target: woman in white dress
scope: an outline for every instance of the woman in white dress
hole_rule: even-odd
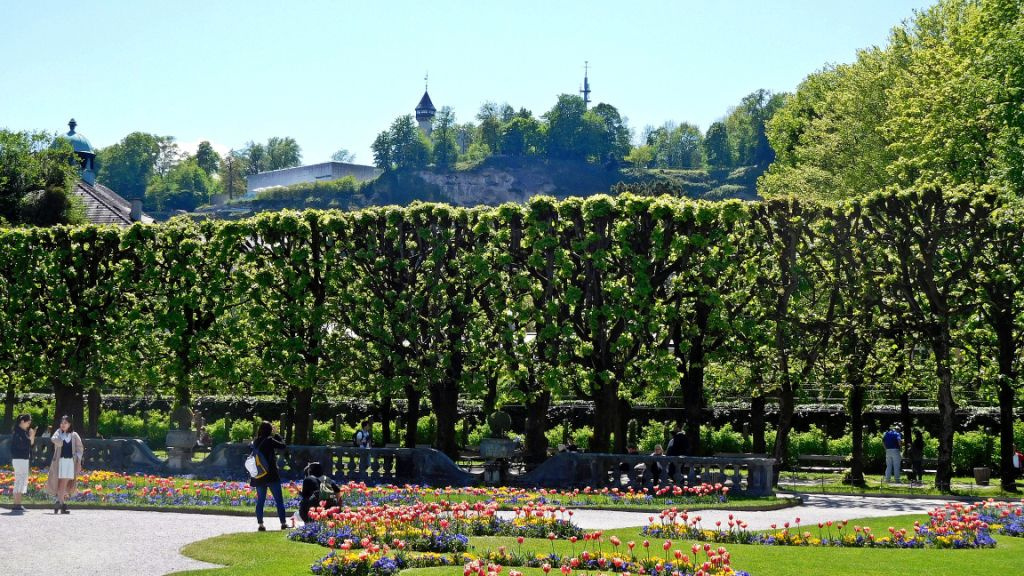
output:
[[[77,492],[76,479],[81,472],[84,453],[84,445],[80,436],[73,429],[71,418],[65,415],[61,417],[60,424],[50,439],[54,445],[54,452],[48,475],[47,492],[55,498],[54,513],[69,514],[66,500]]]

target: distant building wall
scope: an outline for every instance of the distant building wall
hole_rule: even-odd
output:
[[[338,162],[323,163],[284,169],[261,173],[249,176],[247,180],[247,197],[262,189],[280,186],[288,186],[296,184],[335,180],[350,176],[361,182],[371,180],[380,175],[382,171],[376,167]]]

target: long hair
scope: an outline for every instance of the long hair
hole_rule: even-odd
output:
[[[12,434],[16,433],[21,424],[26,421],[31,422],[32,419],[30,414],[26,413],[21,413],[17,418],[12,429]]]
[[[271,436],[273,429],[272,423],[264,421],[259,425],[255,439],[262,439]]]
[[[74,425],[73,418],[68,415],[63,415],[60,419],[58,425],[58,429],[60,423],[64,421],[68,421],[69,427],[66,433],[70,433],[74,432]]]

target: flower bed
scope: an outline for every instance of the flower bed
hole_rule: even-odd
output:
[[[947,503],[944,507],[930,511],[928,523],[915,522],[912,529],[889,527],[887,534],[875,535],[869,527],[849,526],[847,520],[819,522],[816,527],[802,525],[798,516],[793,523],[787,522],[780,527],[774,523],[769,531],[751,531],[746,523],[730,514],[726,523],[716,521],[714,529],[704,528],[700,515],[672,509],[663,511],[657,518],[650,517],[648,526],[641,531],[641,536],[697,540],[710,542],[786,546],[866,547],[879,548],[987,548],[996,546],[996,541],[991,537],[989,522],[982,517],[982,504]]]
[[[729,488],[719,485],[703,485],[692,487],[656,487],[650,490],[587,489],[567,491],[547,490],[527,490],[519,488],[433,488],[417,486],[368,486],[362,483],[350,482],[342,485],[339,506],[355,506],[411,505],[421,502],[471,502],[494,503],[503,508],[544,505],[566,507],[610,506],[616,507],[714,504],[728,501]],[[253,508],[256,498],[255,491],[244,481],[206,481],[183,477],[131,474],[103,471],[87,471],[79,480],[79,494],[71,501],[96,503],[106,505],[209,508]],[[46,471],[36,469],[30,475],[26,502],[50,502],[44,490],[47,476]],[[292,482],[282,484],[288,508],[298,507],[300,485]],[[13,473],[9,467],[0,470],[0,496],[10,496],[13,486]]]
[[[1015,537],[1024,537],[1024,499],[1017,503],[1005,502],[997,502],[991,499],[982,504],[978,511],[980,519],[989,524],[991,529],[1000,534]]]

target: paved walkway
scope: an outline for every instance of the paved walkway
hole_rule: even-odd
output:
[[[181,556],[179,551],[185,544],[222,534],[255,530],[254,518],[223,516],[108,510],[92,510],[78,509],[67,515],[55,515],[43,510],[31,510],[20,516],[3,509],[0,514],[0,575],[32,573],[68,576],[121,575],[158,576],[171,572],[213,566]],[[908,499],[843,496],[808,495],[804,506],[768,512],[731,512],[748,523],[752,529],[767,529],[773,522],[780,524],[799,516],[804,526],[816,525],[818,521],[923,513],[943,504],[943,500]],[[572,518],[583,528],[593,530],[646,525],[650,513],[578,510]],[[704,526],[711,528],[716,520],[726,521],[729,511],[699,511]]]

